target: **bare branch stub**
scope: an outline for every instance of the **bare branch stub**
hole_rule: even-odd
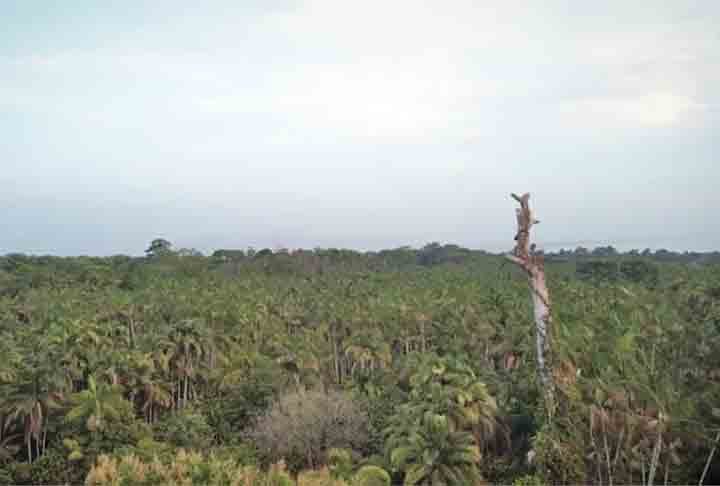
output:
[[[525,192],[521,197],[511,192],[512,197],[520,204],[520,208],[516,208],[517,228],[517,232],[515,237],[516,245],[512,252],[507,258],[515,263],[527,272],[532,278],[543,280],[542,287],[545,287],[544,280],[544,258],[542,253],[536,252],[536,245],[530,243],[531,229],[534,225],[541,223],[539,220],[535,219],[529,204],[530,194]],[[539,296],[549,308],[550,305],[548,291],[539,292]],[[532,287],[537,290],[535,286]]]
[[[518,262],[524,268],[529,271],[532,263],[532,249],[530,245],[530,231],[533,225],[540,223],[533,216],[529,204],[530,194],[526,193],[520,196],[514,193],[510,195],[520,204],[520,208],[516,208],[517,226],[517,232],[515,237],[516,245],[513,251],[513,255],[521,260],[522,264]]]

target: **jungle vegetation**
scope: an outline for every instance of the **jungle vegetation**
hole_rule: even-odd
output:
[[[546,256],[547,281],[553,300],[553,367],[557,409],[551,421],[543,411],[543,391],[537,378],[531,304],[527,281],[520,270],[501,256],[439,243],[374,252],[329,249],[301,250],[219,250],[207,257],[194,250],[175,250],[168,240],[156,239],[143,257],[58,257],[11,254],[0,258],[0,484],[235,484],[239,485],[538,484],[720,484],[720,454],[716,453],[720,431],[720,272],[717,255],[642,251],[620,253],[612,248],[567,250]]]

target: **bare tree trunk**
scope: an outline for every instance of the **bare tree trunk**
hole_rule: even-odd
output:
[[[602,429],[603,435],[604,449],[606,461],[608,482],[609,486],[613,486],[612,466],[610,456],[610,448],[609,448],[607,432],[605,422],[606,421],[602,420]]]
[[[719,440],[720,442],[720,432],[718,432],[714,442],[713,448],[712,448],[707,460],[701,477],[698,484],[699,486],[703,486],[704,481],[711,464],[714,456],[716,452],[718,445]]]
[[[590,413],[589,424],[590,424],[589,429],[590,442],[596,458],[595,465],[597,476],[598,485],[603,485],[602,476],[602,467],[601,458],[598,452],[598,448],[594,437],[593,430],[593,411],[591,407]]]
[[[335,325],[331,323],[330,326],[330,334],[332,342],[333,352],[333,360],[336,377],[336,383],[341,385],[342,381],[340,363],[339,356],[338,345],[335,333]]]
[[[135,348],[135,326],[133,314],[132,310],[131,310],[128,315],[128,326],[130,346],[132,350],[133,349]]]
[[[657,438],[652,453],[650,468],[649,472],[647,486],[653,486],[655,476],[657,468],[662,447],[662,428],[658,432]]]
[[[645,461],[644,456],[641,460],[642,472],[642,484],[645,485],[646,483],[646,476],[645,465]]]
[[[618,438],[618,443],[614,458],[612,464],[613,471],[615,470],[617,463],[619,459],[622,447],[623,447],[625,435],[625,428],[623,428],[620,433],[619,440]]]
[[[529,204],[530,194],[526,193],[522,196],[511,195],[520,204],[520,208],[516,209],[518,230],[515,237],[516,245],[512,254],[506,256],[528,274],[534,311],[534,320],[536,332],[536,356],[538,377],[543,389],[546,412],[549,422],[553,419],[556,405],[554,380],[552,371],[551,352],[551,308],[549,292],[546,284],[543,255],[535,252],[535,245],[530,243],[530,231],[532,226],[540,222],[533,217]]]

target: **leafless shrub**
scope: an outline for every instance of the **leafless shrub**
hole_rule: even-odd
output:
[[[272,406],[268,413],[260,418],[247,435],[256,445],[262,456],[271,463],[284,459],[292,469],[315,468],[325,463],[327,451],[332,448],[343,448],[358,451],[363,450],[368,442],[369,418],[366,410],[347,394],[336,391],[299,391],[282,396]]]

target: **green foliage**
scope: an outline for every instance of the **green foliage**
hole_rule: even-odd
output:
[[[535,475],[526,475],[521,477],[514,480],[512,484],[514,486],[542,486],[547,483],[539,477]]]
[[[146,255],[149,257],[155,258],[165,256],[172,254],[172,245],[169,241],[162,238],[157,238],[152,241],[149,246],[145,251]]]
[[[477,464],[480,459],[480,453],[471,434],[461,431],[454,430],[447,417],[427,412],[419,425],[402,445],[393,449],[391,453],[391,463],[395,469],[405,474],[405,484],[448,484],[469,485],[476,484],[479,478]]]
[[[90,376],[88,380],[88,388],[71,396],[70,401],[72,407],[65,416],[66,421],[74,421],[80,419],[85,420],[87,430],[93,433],[103,430],[109,421],[119,420],[123,411],[127,412],[131,406],[123,397],[121,387],[104,383],[97,384],[94,377]]]
[[[243,465],[258,465],[257,451],[252,443],[247,442],[243,444],[235,446],[224,446],[211,448],[216,457],[223,460],[231,459]]]
[[[489,393],[485,384],[479,381],[472,369],[463,361],[452,358],[438,358],[430,355],[411,360],[407,365],[416,371],[410,378],[410,413],[420,417],[429,412],[447,416],[454,429],[473,431],[486,437],[492,436],[495,432],[497,409],[496,401]]]
[[[84,484],[91,485],[148,485],[207,484],[229,486],[292,486],[293,482],[281,466],[272,466],[268,472],[264,473],[252,467],[244,466],[230,459],[221,459],[213,455],[207,455],[179,450],[176,454],[164,461],[157,460],[145,461],[132,454],[116,458],[105,455],[100,456],[88,474]]]
[[[32,463],[30,470],[30,480],[32,484],[77,484],[83,481],[87,471],[82,465],[70,459],[62,449],[48,449],[42,456]]]
[[[580,279],[591,280],[597,282],[614,282],[623,281],[641,284],[652,287],[658,284],[660,276],[659,269],[657,265],[645,259],[633,259],[627,260],[615,259],[613,260],[591,260],[578,262],[576,268],[577,274]]]
[[[571,439],[563,436],[563,432],[546,426],[538,432],[533,440],[533,449],[537,466],[537,476],[544,479],[543,484],[558,477],[563,484],[574,484],[583,481],[586,476],[585,465],[579,448],[575,447]]]
[[[190,409],[186,409],[174,414],[169,414],[154,425],[155,435],[157,439],[167,443],[175,447],[188,449],[193,448],[200,450],[207,450],[214,441],[213,430],[209,425],[205,416],[197,411]]]
[[[234,262],[243,260],[246,256],[245,252],[242,250],[221,249],[213,252],[212,254],[212,258],[221,262],[236,261]]]
[[[615,260],[611,261],[599,260],[591,260],[577,263],[577,273],[579,278],[584,279],[592,279],[598,281],[616,281],[620,276],[620,262]]]
[[[294,482],[290,476],[285,471],[284,467],[271,467],[267,474],[267,478],[263,481],[263,479],[260,479],[259,483],[263,485],[272,486],[293,486]],[[255,478],[254,481],[256,483],[259,481]]]
[[[620,274],[622,278],[628,281],[638,283],[642,283],[652,287],[658,284],[660,275],[659,268],[657,265],[645,260],[630,260],[626,261],[623,261],[620,266]]]
[[[354,383],[357,394],[361,398],[368,413],[369,423],[369,438],[368,447],[364,454],[371,456],[384,454],[384,432],[390,427],[393,417],[400,406],[407,402],[408,398],[406,393],[401,390],[393,376],[388,374],[384,375],[374,383]]]
[[[418,264],[425,266],[429,266],[450,263],[460,264],[471,260],[473,255],[472,251],[458,246],[449,244],[441,245],[436,242],[425,245],[418,253]]]
[[[353,463],[390,469],[394,453],[396,481],[475,470],[492,483],[507,483],[523,475],[549,482],[639,483],[649,468],[658,439],[661,445],[656,468],[673,483],[698,483],[720,424],[713,412],[720,400],[720,269],[701,256],[658,253],[595,256],[573,252],[548,259],[547,269],[553,300],[553,334],[559,409],[554,425],[538,414],[540,399],[534,360],[535,346],[526,283],[498,257],[447,245],[430,244],[419,250],[406,248],[366,253],[334,249],[248,253],[221,252],[210,258],[191,251],[161,252],[155,257],[66,258],[9,254],[0,260],[0,467],[18,484],[82,478],[102,454],[134,458],[148,467],[156,460],[169,468],[179,447],[202,454],[186,477],[213,478],[215,464],[268,465],[285,457],[288,469],[306,484],[342,484],[352,473],[324,468],[331,447],[351,449]],[[253,470],[264,481],[286,481],[287,473],[276,467],[270,475]],[[252,432],[262,425],[274,431],[274,446]],[[452,451],[463,451],[468,443],[475,459],[462,465]],[[342,401],[313,401],[316,394],[341,394]],[[705,483],[716,481],[713,464]]]
[[[241,439],[242,432],[267,410],[276,395],[281,391],[285,379],[281,366],[269,357],[253,354],[237,353],[231,355],[225,366],[214,376],[217,383],[217,388],[209,390],[208,399],[200,405],[207,418],[208,424],[212,429],[219,444],[237,444]]]
[[[32,464],[28,463],[24,463],[16,462],[18,463],[13,463],[8,466],[7,470],[12,479],[8,484],[18,484],[20,485],[33,484],[32,477]]]
[[[391,478],[388,472],[378,466],[368,465],[360,468],[354,476],[352,480],[352,486],[391,486]]]
[[[12,484],[13,482],[13,478],[11,474],[7,469],[3,468],[0,467],[0,484]]]
[[[353,470],[353,460],[351,451],[337,448],[332,448],[327,453],[327,463],[330,471],[334,478],[349,479]]]
[[[431,355],[411,355],[406,364],[407,368],[413,370],[408,380],[410,388],[409,400],[398,408],[386,431],[386,448],[390,463],[395,470],[404,472],[406,484],[415,484],[430,480],[434,484],[445,484],[441,481],[453,481],[457,484],[470,483],[479,476],[478,467],[482,450],[487,448],[498,432],[497,403],[489,393],[485,384],[479,381],[471,368],[461,360],[453,358],[441,358]]]

